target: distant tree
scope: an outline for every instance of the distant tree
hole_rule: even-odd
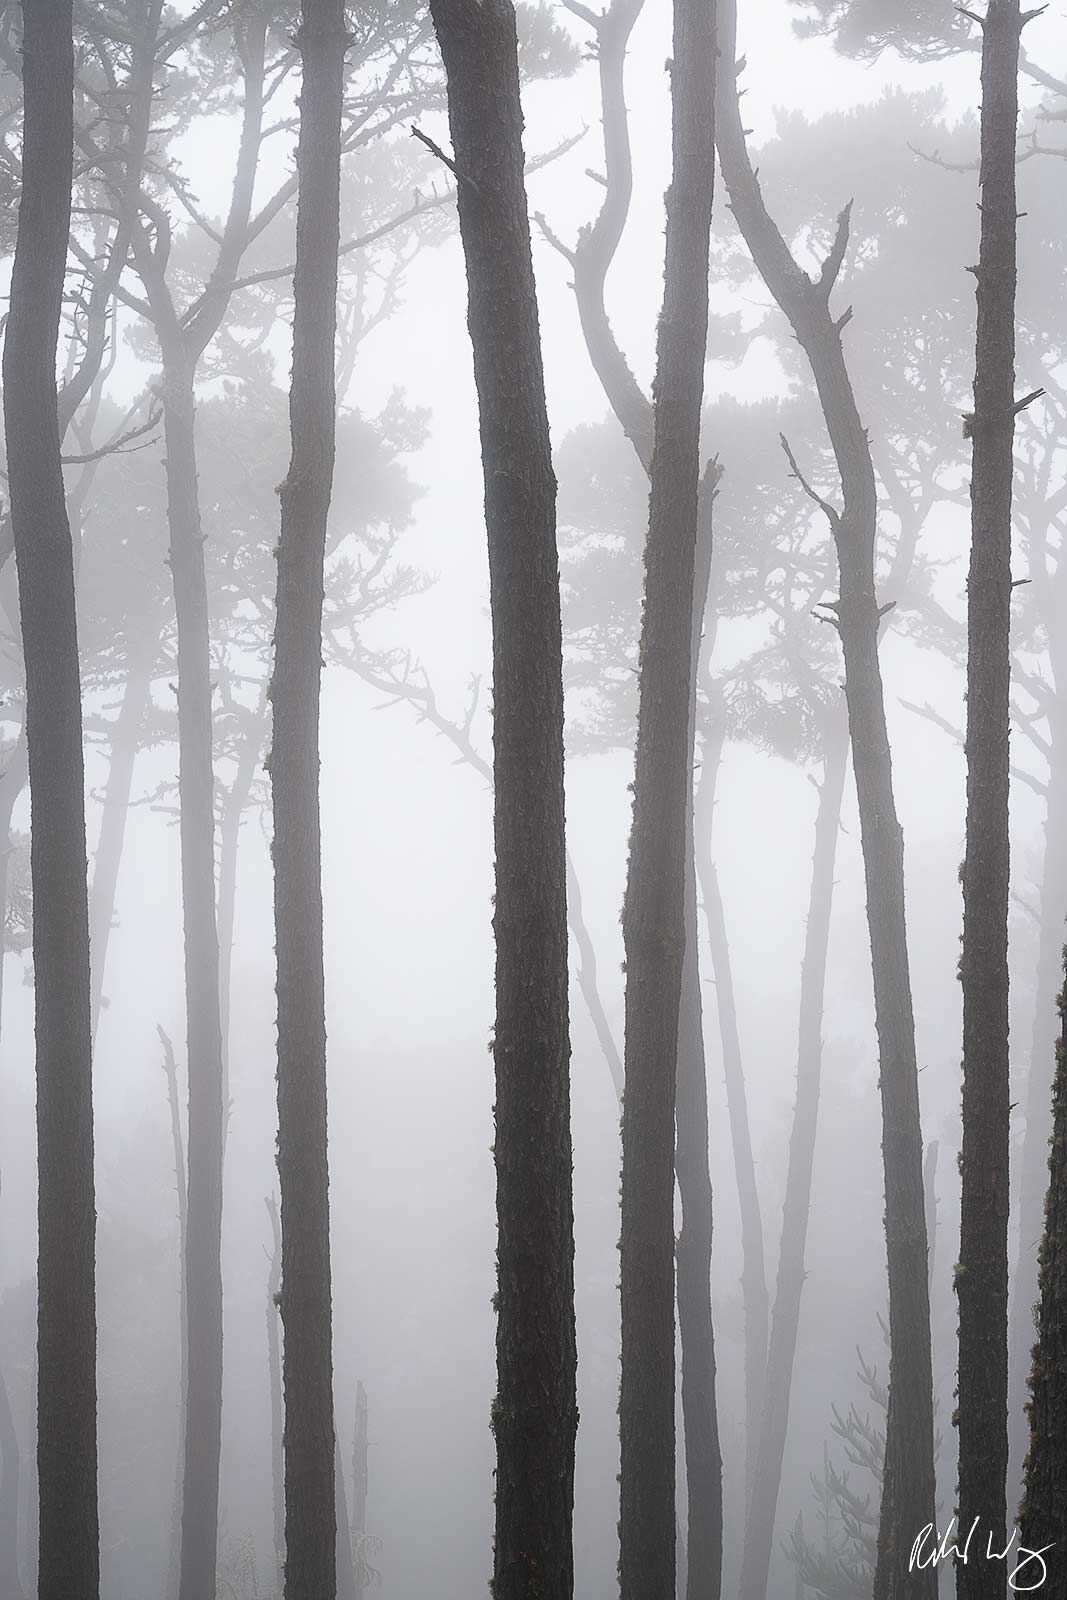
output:
[[[290,403],[292,457],[282,486],[274,665],[270,694],[273,722],[270,768],[274,821],[273,845],[278,1011],[278,1168],[280,1181],[282,1365],[284,1393],[285,1510],[284,1600],[333,1600],[338,1588],[327,1125],[326,1047],[319,790],[319,712],[322,658],[322,619],[328,519],[336,443],[335,349],[344,63],[348,43],[343,0],[304,0],[295,43],[302,61],[294,295],[293,364]]]
[[[19,222],[3,356],[3,393],[13,536],[17,566],[24,655],[30,796],[38,1122],[38,1466],[40,1501],[38,1592],[42,1600],[96,1600],[100,1589],[97,1493],[95,1226],[88,913],[81,700],[72,547],[61,466],[56,361],[73,181],[74,24],[69,0],[43,1],[24,9],[24,114]]]
[[[875,594],[876,484],[873,461],[844,356],[842,334],[852,310],[835,317],[828,306],[848,248],[851,203],[841,212],[832,244],[815,278],[802,270],[770,214],[748,156],[737,91],[736,0],[726,0],[719,59],[720,109],[717,144],[734,215],[762,278],[787,317],[811,367],[840,474],[843,502],[840,512],[812,489],[791,457],[799,484],[823,510],[832,530],[840,572],[840,597],[824,609],[841,638],[853,763],[857,784],[871,946],[882,1095],[891,1342],[887,1446],[875,1600],[888,1600],[902,1581],[915,1531],[934,1517],[933,1394],[917,1067],[904,905],[903,839],[896,813],[878,645],[882,614]],[[761,1600],[766,1588],[765,1554],[741,1581],[746,1600]],[[933,1594],[933,1569],[914,1579],[917,1595]]]
[[[523,164],[522,123],[515,12],[509,0],[433,0],[431,12],[446,71],[461,236],[467,268],[468,316],[478,397],[489,555],[493,650],[496,1019],[494,1033],[498,1241],[497,1348],[498,1387],[492,1410],[497,1455],[493,1591],[496,1600],[570,1600],[573,1590],[573,1498],[576,1407],[565,833],[564,828],[562,659],[555,496]]]

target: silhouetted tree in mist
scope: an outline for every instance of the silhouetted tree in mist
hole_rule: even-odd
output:
[[[42,0],[23,11],[24,115],[19,222],[3,356],[4,416],[27,691],[26,716],[31,806],[38,1140],[38,1467],[40,1502],[38,1592],[42,1600],[95,1600],[99,1592],[96,1388],[95,1229],[88,914],[81,701],[72,547],[61,468],[56,359],[73,181],[74,26],[69,0]]]
[[[284,1392],[285,1508],[284,1600],[332,1600],[338,1589],[327,1130],[325,1010],[319,793],[319,709],[322,662],[322,616],[327,527],[335,449],[335,345],[344,61],[347,44],[343,0],[304,0],[296,44],[302,60],[291,408],[292,460],[282,486],[274,667],[270,695],[274,721],[269,765],[273,797],[278,1020],[278,1167],[280,1180],[282,1365]]]

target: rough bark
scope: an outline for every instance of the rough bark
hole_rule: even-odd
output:
[[[1022,23],[1019,0],[989,0],[983,24],[980,184],[981,216],[977,288],[977,331],[971,510],[972,539],[968,583],[967,726],[967,811],[963,890],[963,1038],[961,1240],[955,1283],[959,1308],[958,1418],[960,1526],[969,1527],[977,1516],[998,1550],[1006,1547],[1008,1438],[1009,1006],[1008,970],[1010,635],[1016,261],[1016,146],[1019,42]],[[1002,1600],[1008,1591],[1006,1562],[957,1562],[956,1587],[961,1600]]]
[[[273,733],[270,767],[273,800],[278,1019],[278,1158],[282,1255],[281,1309],[285,1476],[285,1600],[333,1600],[338,1584],[328,1170],[326,1045],[319,792],[319,722],[325,549],[336,443],[335,343],[344,59],[347,46],[343,0],[303,0],[297,44],[302,59],[292,379],[290,397],[291,463],[280,491],[281,508],[274,666],[271,690]]]
[[[1064,987],[1059,999],[1060,1036],[1056,1046],[1056,1063],[1052,1099],[1052,1135],[1049,1159],[1044,1232],[1040,1251],[1037,1332],[1030,1382],[1030,1447],[1024,1470],[1024,1494],[1020,1515],[1020,1542],[1026,1549],[1037,1550],[1053,1545],[1047,1559],[1052,1580],[1047,1592],[1057,1594],[1062,1590],[1064,1553],[1067,1549],[1067,1399],[1067,955],[1065,951]],[[1035,1587],[1041,1573],[1035,1562],[1019,1579]]]
[[[679,1011],[686,937],[685,902],[687,835],[691,830],[691,716],[695,565],[700,475],[699,447],[708,310],[709,243],[714,171],[715,10],[708,0],[675,0],[672,76],[673,176],[667,199],[665,290],[658,337],[650,504],[639,671],[639,700],[633,815],[623,926],[626,967],[621,1257],[622,1304],[620,1585],[622,1600],[672,1595],[675,1589],[674,1156]]]
[[[431,13],[445,64],[479,414],[488,540],[493,649],[496,1008],[495,1034],[498,1254],[497,1393],[492,1410],[497,1459],[493,1591],[496,1600],[568,1600],[573,1591],[573,1484],[576,1425],[572,1173],[570,1118],[566,877],[564,826],[562,658],[555,495],[524,177],[515,13],[510,0],[432,0]]]
[[[890,1317],[890,1363],[885,1466],[874,1589],[875,1600],[903,1595],[932,1598],[937,1583],[934,1568],[908,1573],[909,1554],[918,1530],[935,1520],[934,1435],[927,1250],[922,1183],[923,1151],[905,915],[903,839],[897,818],[878,647],[881,612],[875,593],[876,486],[869,444],[855,401],[840,337],[850,315],[832,316],[829,303],[847,248],[851,207],[842,211],[833,245],[816,279],[801,270],[769,214],[747,154],[736,85],[736,0],[722,0],[718,149],[732,208],[761,277],[782,309],[810,363],[841,480],[842,510],[818,498],[833,530],[840,575],[840,594],[828,611],[841,637],[853,764],[856,778],[871,946],[882,1108]]]
[[[721,1590],[723,1535],[722,1472],[715,1385],[716,1365],[710,1289],[713,1235],[713,1200],[708,1154],[709,1126],[700,975],[693,781],[690,776],[686,819],[684,905],[685,940],[678,1028],[675,1168],[682,1207],[682,1225],[676,1248],[677,1303],[681,1353],[681,1395],[686,1474],[688,1540],[677,1549],[685,1571],[684,1600],[718,1600]],[[696,685],[712,561],[714,483],[720,474],[714,462],[706,471],[701,488],[693,588],[688,745],[688,762],[692,773],[696,739],[697,703]]]
[[[95,1600],[99,1592],[96,1394],[95,1233],[88,909],[82,725],[72,541],[65,503],[57,406],[56,357],[67,248],[73,171],[73,28],[70,0],[39,0],[24,8],[22,193],[3,359],[3,392],[13,535],[18,575],[26,678],[33,898],[38,1151],[38,1465],[40,1492],[38,1592],[41,1600]]]
[[[746,1521],[740,1585],[741,1600],[763,1600],[766,1596],[783,1462],[800,1316],[821,1083],[823,1010],[836,856],[848,752],[848,724],[843,714],[827,718],[825,752],[816,818],[810,894],[801,972],[796,1096],[787,1164],[779,1257],[763,1404],[757,1438],[757,1449]]]

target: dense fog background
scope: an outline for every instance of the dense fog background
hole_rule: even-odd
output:
[[[388,1600],[458,1600],[483,1591],[490,1565],[493,1356],[491,797],[485,780],[416,708],[331,660],[325,680],[322,735],[336,1391],[342,1459],[350,1466],[357,1380],[367,1388],[370,1423],[368,1527]],[[137,757],[96,1048],[102,1546],[108,1600],[156,1596],[165,1569],[177,1434],[179,1276],[172,1139],[159,1026],[173,1039],[181,1075],[184,1012],[174,742],[161,732],[174,702],[164,666],[152,684],[160,736]],[[343,400],[371,424],[398,403],[421,416],[397,423],[389,450],[342,441],[332,527],[358,555],[361,536],[396,530],[386,569],[413,568],[412,591],[359,624],[364,649],[410,651],[445,716],[461,727],[479,678],[469,738],[489,757],[489,631],[481,481],[462,258],[450,206],[434,216],[394,288],[395,307],[360,343]],[[771,198],[796,218],[856,199],[843,303],[859,258],[910,173],[918,199],[897,224],[951,290],[964,374],[973,344],[974,177],[925,164],[906,142],[931,151],[978,103],[977,58],[967,54],[931,64],[849,62],[825,39],[796,39],[784,0],[747,0],[741,19],[748,120]],[[837,867],[824,1030],[825,1060],[806,1281],[771,1593],[794,1593],[782,1542],[798,1515],[820,1527],[810,1476],[845,1458],[832,1409],[870,1411],[856,1355],[884,1369],[884,1249],[876,1054],[858,829],[849,779]],[[269,819],[257,790],[241,825],[233,951],[224,1237],[226,1358],[221,1541],[234,1594],[269,1593],[273,1554],[267,1337],[274,1133],[274,1007]],[[958,954],[964,791],[963,753],[950,735],[904,703],[929,703],[948,724],[962,726],[962,671],[899,616],[881,646],[906,863],[925,1138],[939,1141],[934,1329],[942,1504],[954,1498],[952,1411],[960,1036]],[[797,999],[816,803],[808,768],[731,733],[717,790],[713,844],[726,910],[770,1283],[773,1279],[795,1076]],[[576,1592],[611,1594],[617,1557],[618,1104],[578,985],[571,988],[579,1366]],[[32,1001],[28,951],[9,948],[4,959],[0,1109],[0,1341],[22,1448],[24,1505],[32,1494],[35,1205]],[[248,528],[267,544],[286,461],[287,305],[263,342],[255,381],[208,379],[199,391],[205,528],[215,552],[236,550]],[[600,517],[641,524],[641,490],[582,343],[566,262],[534,236],[548,394],[558,464],[564,578],[590,503],[588,461],[601,452]],[[608,285],[611,321],[643,384],[651,383],[669,156],[669,7],[649,0],[634,32],[627,75],[636,183],[629,224]],[[574,689],[567,818],[607,1016],[622,1045],[621,928],[633,756],[623,743],[597,751],[580,734],[588,690]],[[143,566],[160,586],[159,636],[168,626],[160,430],[136,452],[100,462],[82,513],[84,589],[83,649],[109,627],[107,605]],[[739,1560],[743,1404],[739,1223],[711,969],[702,949],[715,1195],[715,1314],[726,1497],[728,1592]],[[720,189],[707,396],[810,407],[810,388],[760,282],[743,270]],[[573,75],[527,88],[527,153],[546,152],[585,127],[579,143],[529,178],[531,205],[568,241],[599,206],[599,102],[595,66],[584,60]],[[1013,1041],[1024,1068],[1032,1021],[1043,803],[1022,781],[1014,786]],[[825,560],[827,532],[788,477],[772,410],[737,467],[728,411],[713,438],[725,468],[716,538],[762,538],[766,527],[738,501],[753,474],[772,485]],[[962,617],[967,506],[944,497],[928,509],[918,545],[944,609]],[[204,213],[223,212],[236,137],[233,117],[216,117],[181,136],[184,167]],[[1020,168],[1037,220],[1021,233],[1022,297],[1034,290],[1044,232],[1062,220],[1062,162]],[[102,723],[115,717],[122,683],[87,675],[90,854],[108,772]],[[848,339],[875,442],[888,340],[863,354],[872,329],[859,289]],[[153,374],[152,348],[123,311],[121,351],[107,391],[117,418]],[[881,133],[813,140],[808,121],[880,104]],[[1029,55],[1055,66],[1067,42],[1062,10],[1054,6],[1027,34]],[[726,669],[760,645],[760,620],[724,621],[714,658]],[[226,419],[276,405],[276,422],[253,456],[226,436]],[[221,655],[238,704],[254,705],[247,638]],[[923,397],[953,439],[966,396],[954,390]],[[93,568],[96,534],[125,520],[123,554]],[[348,260],[341,295],[377,295]],[[1018,765],[1043,777],[1040,753],[1016,736]],[[820,651],[833,643],[799,602],[796,613]],[[279,144],[260,183],[266,194],[289,160]],[[940,142],[973,158],[971,123]],[[1020,354],[1019,392],[1045,381]],[[561,11],[557,20],[583,44],[582,23]],[[233,781],[233,757],[221,750],[219,777]],[[28,828],[25,794],[12,825]],[[442,115],[423,125],[446,141]],[[944,476],[966,486],[966,462]]]

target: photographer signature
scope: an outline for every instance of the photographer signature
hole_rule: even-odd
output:
[[[973,1553],[976,1559],[1003,1561],[1014,1559],[1015,1564],[1007,1579],[1009,1589],[1014,1593],[1034,1592],[1043,1586],[1048,1575],[1044,1555],[1053,1548],[1052,1543],[1034,1551],[1018,1543],[1018,1530],[1013,1528],[1010,1539],[1002,1550],[994,1549],[993,1532],[987,1534],[984,1556],[981,1550],[980,1537]],[[955,1516],[939,1542],[934,1524],[926,1524],[912,1544],[908,1572],[930,1568],[952,1556],[966,1566],[972,1553],[971,1547],[980,1526],[981,1518],[976,1516],[961,1545],[954,1535],[958,1526]]]

